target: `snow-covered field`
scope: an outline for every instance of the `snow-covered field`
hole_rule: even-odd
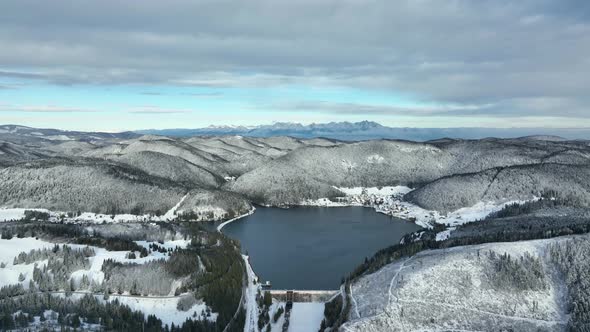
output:
[[[33,274],[34,264],[22,264],[14,265],[13,262],[14,258],[21,252],[29,252],[38,249],[52,248],[55,245],[52,243],[32,238],[14,238],[10,240],[0,239],[0,264],[4,264],[5,268],[0,268],[0,287],[19,283],[18,278],[21,273],[25,276],[25,280],[21,282],[26,289],[28,286]],[[43,266],[47,262],[38,262],[39,266]]]
[[[51,211],[44,209],[34,209],[14,208],[0,208],[0,222],[10,221],[23,219],[25,216],[25,210],[29,210],[49,213],[52,214]]]
[[[127,293],[110,295],[109,301],[116,299],[121,303],[128,305],[135,310],[140,310],[147,315],[152,314],[161,319],[164,324],[180,324],[188,318],[201,318],[201,312],[207,310],[206,304],[201,302],[197,303],[187,311],[178,311],[176,306],[181,296],[173,296],[174,289],[169,296],[152,296],[148,297],[138,296],[131,296]],[[33,238],[15,238],[9,240],[0,238],[0,263],[4,263],[5,267],[0,269],[0,287],[20,283],[27,289],[32,276],[34,263],[13,265],[13,260],[21,252],[29,252],[35,249],[51,248],[56,244]],[[90,265],[89,269],[74,271],[70,276],[75,280],[80,280],[85,274],[92,282],[101,283],[105,277],[101,267],[106,259],[111,259],[123,263],[130,262],[141,264],[154,260],[167,259],[167,254],[153,251],[146,257],[140,258],[138,252],[136,260],[125,258],[129,251],[108,251],[102,248],[92,247],[95,252],[94,256],[89,257]],[[189,244],[189,240],[176,240],[156,244],[167,249],[173,249],[177,247],[184,248]],[[136,243],[147,248],[154,242],[138,241]],[[79,249],[87,246],[83,245],[67,244],[69,247]],[[218,315],[213,312],[208,319],[215,320]],[[21,273],[26,277],[21,283],[18,279]],[[83,296],[85,292],[76,292],[74,296]],[[40,260],[37,264],[41,266],[48,262]],[[97,299],[103,299],[103,295],[96,295]],[[64,293],[56,292],[58,296]]]
[[[410,220],[423,227],[427,228],[431,228],[435,223],[444,224],[451,228],[436,238],[444,240],[456,226],[466,223],[481,220],[489,215],[502,209],[506,206],[514,203],[522,204],[526,201],[507,201],[499,203],[495,202],[481,202],[469,207],[465,207],[449,213],[442,214],[437,211],[424,209],[414,204],[403,200],[403,196],[414,189],[403,186],[395,186],[393,187],[370,187],[366,188],[360,187],[349,188],[335,187],[346,195],[335,201],[326,198],[322,198],[315,200],[306,200],[301,202],[301,205],[308,206],[336,207],[349,206],[365,206],[374,208],[377,212],[403,219]]]
[[[279,307],[282,307],[284,310],[286,306],[286,303],[273,300],[273,303],[270,308],[269,313],[269,314],[271,318],[271,332],[282,332],[282,327],[285,321],[285,313],[281,314],[276,323],[273,320],[274,315],[277,311]]]
[[[344,193],[348,196],[362,195],[364,191],[368,195],[384,196],[393,195],[399,196],[397,195],[403,195],[411,191],[412,189],[408,187],[404,186],[387,186],[383,187],[354,187],[350,188],[344,187],[334,187]]]
[[[164,259],[168,259],[168,254],[155,251],[150,252],[148,256],[140,257],[139,252],[136,252],[136,259],[131,259],[125,258],[130,251],[109,251],[105,249],[96,247],[92,247],[95,252],[95,256],[89,257],[91,265],[90,269],[74,271],[71,276],[76,280],[80,280],[85,274],[89,280],[99,284],[104,280],[104,274],[102,271],[102,266],[105,260],[111,259],[118,262],[125,263],[130,263],[143,264],[155,260]],[[163,244],[153,242],[141,241],[136,241],[136,243],[148,249],[150,244],[156,244],[167,249],[186,248],[190,241],[186,240],[177,240],[173,241],[168,241]],[[82,245],[74,245],[68,244],[73,248],[82,248]],[[174,294],[174,288],[170,293]]]
[[[408,259],[404,259],[388,265],[373,274],[362,277],[353,284],[351,292],[353,305],[348,323],[343,326],[343,331],[439,331],[443,330],[464,331],[486,331],[493,325],[497,330],[510,329],[517,331],[564,331],[567,320],[565,299],[566,291],[553,266],[544,259],[547,246],[551,243],[565,238],[556,239],[506,243],[496,243],[422,252]],[[532,290],[496,289],[489,282],[489,263],[486,254],[489,250],[501,254],[507,253],[516,258],[529,253],[542,259],[547,285],[546,289]]]
[[[196,304],[187,311],[183,311],[177,310],[177,303],[180,297],[168,297],[156,298],[136,297],[111,296],[109,301],[116,299],[122,304],[128,305],[131,309],[141,311],[146,315],[154,315],[160,319],[161,319],[163,324],[168,324],[169,326],[173,323],[176,325],[181,324],[188,319],[198,319],[202,317],[201,313],[207,310],[207,305],[202,302]],[[211,317],[206,318],[213,321],[217,319],[217,313],[211,313]]]
[[[306,332],[319,330],[319,328],[324,317],[324,303],[311,302],[309,303],[294,303],[291,313],[290,319],[289,332]]]
[[[173,207],[164,214],[160,216],[147,215],[120,214],[112,215],[87,212],[82,212],[80,215],[72,217],[68,217],[66,212],[52,211],[46,209],[26,208],[0,208],[0,222],[13,221],[20,220],[25,218],[25,210],[45,212],[50,215],[49,220],[51,222],[63,221],[65,223],[77,223],[81,222],[88,223],[109,223],[132,222],[146,222],[173,221],[176,217],[177,211],[180,206],[189,194],[187,194]]]
[[[427,210],[409,202],[398,200],[400,199],[387,198],[383,204],[374,207],[377,211],[388,215],[405,219],[415,220],[415,223],[423,227],[430,227],[435,223],[444,224],[450,226],[456,226],[470,222],[481,220],[493,213],[499,211],[508,205],[516,203],[521,205],[526,201],[508,201],[500,203],[492,202],[480,202],[470,207],[462,208],[447,214],[441,214],[437,211]]]
[[[18,276],[22,272],[26,279],[22,282],[23,286],[28,287],[28,282],[32,276],[34,264],[23,264],[13,265],[13,260],[19,253],[23,252],[27,253],[34,249],[52,248],[55,243],[45,241],[33,238],[15,238],[9,239],[0,239],[0,263],[4,263],[5,267],[0,270],[0,287],[2,286],[19,283]],[[88,270],[79,270],[72,273],[71,277],[77,280],[85,275],[97,283],[102,283],[105,274],[101,271],[104,261],[108,259],[123,263],[132,263],[143,264],[150,261],[168,258],[167,254],[153,251],[146,257],[139,257],[139,253],[136,252],[137,259],[131,259],[125,258],[130,251],[109,251],[103,248],[89,246],[96,252],[94,256],[88,257],[91,265]],[[189,243],[188,240],[165,241],[164,244],[154,243],[161,247],[173,249],[177,247],[182,248],[186,248]],[[147,248],[155,242],[137,241],[138,244]],[[79,249],[86,247],[86,245],[66,244],[72,248]],[[41,265],[46,262],[36,262]]]

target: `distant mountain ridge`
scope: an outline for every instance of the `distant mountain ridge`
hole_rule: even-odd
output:
[[[388,127],[372,121],[363,121],[359,122],[342,122],[316,123],[305,125],[299,123],[279,122],[269,125],[262,125],[250,127],[246,126],[211,126],[203,128],[189,129],[151,129],[135,131],[138,133],[178,137],[239,135],[253,137],[289,136],[299,138],[315,138],[320,137],[348,141],[354,141],[378,139],[399,139],[417,141],[426,141],[444,138],[471,139],[479,139],[488,137],[507,138],[513,138],[530,136],[535,139],[559,140],[563,138],[568,139],[590,139],[590,128],[480,128],[476,127],[454,128],[412,128]]]

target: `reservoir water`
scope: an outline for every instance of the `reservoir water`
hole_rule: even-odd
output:
[[[380,249],[398,243],[405,234],[418,230],[420,227],[412,223],[378,213],[369,208],[359,207],[298,207],[287,209],[258,207],[254,214],[226,225],[221,232],[241,242],[242,250],[248,253],[252,267],[261,280],[270,280],[274,289],[290,289],[325,290],[338,289],[341,279],[364,261],[365,257],[370,257]]]

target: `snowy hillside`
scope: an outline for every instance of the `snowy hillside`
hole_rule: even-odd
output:
[[[564,331],[569,319],[567,289],[561,272],[549,255],[550,246],[567,240],[567,238],[509,243],[495,243],[421,252],[411,257],[394,262],[374,273],[363,277],[353,283],[351,288],[352,306],[349,322],[342,326],[341,331],[438,331],[442,330],[483,331],[492,326],[501,330],[526,331]]]
[[[579,205],[588,206],[590,199],[588,168],[590,164],[590,147],[585,141],[570,141],[537,136],[512,139],[489,138],[480,140],[440,139],[428,142],[381,140],[350,142],[318,138],[309,139],[280,136],[200,136],[181,138],[150,135],[106,134],[59,132],[60,136],[68,136],[68,140],[37,139],[49,135],[49,131],[36,131],[30,128],[5,127],[5,135],[11,134],[11,140],[0,144],[0,208],[43,208],[55,211],[141,216],[127,219],[138,220],[147,214],[161,215],[170,210],[188,193],[192,192],[177,211],[187,220],[227,220],[250,211],[250,202],[278,206],[301,205],[367,205],[365,201],[341,199],[346,194],[336,188],[371,188],[404,186],[416,189],[403,197],[384,193],[380,195],[378,211],[427,225],[434,218],[448,224],[456,224],[479,219],[508,203],[532,200],[549,192]],[[351,130],[376,128],[373,123],[316,125],[313,130]],[[277,127],[306,131],[306,127],[283,124]]]

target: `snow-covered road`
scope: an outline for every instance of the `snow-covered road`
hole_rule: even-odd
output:
[[[258,281],[255,285],[254,282],[257,278],[249,262],[249,257],[245,255],[242,255],[246,266],[248,279],[248,284],[246,290],[246,296],[245,300],[246,306],[246,318],[244,330],[246,332],[256,332],[258,315],[258,306],[256,300],[256,295],[259,289]]]

